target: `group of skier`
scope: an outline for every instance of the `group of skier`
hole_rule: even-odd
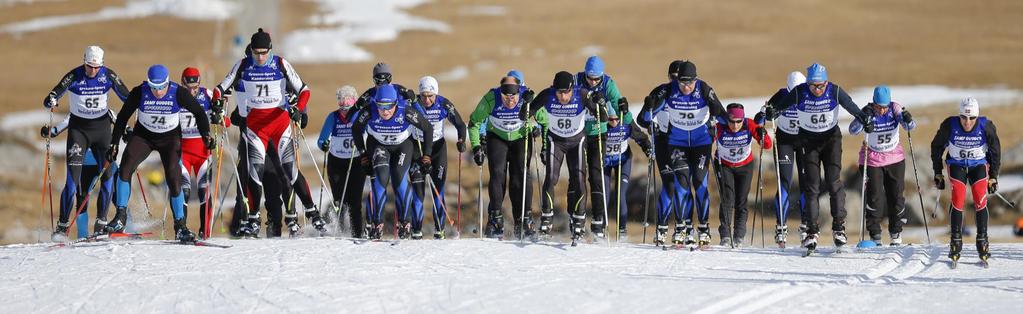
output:
[[[477,167],[490,169],[485,236],[504,237],[504,195],[509,195],[515,235],[521,238],[549,237],[553,231],[562,163],[568,166],[567,212],[573,243],[586,236],[586,214],[593,237],[605,240],[613,213],[618,239],[625,239],[628,208],[626,200],[634,154],[627,141],[635,142],[660,175],[654,243],[704,246],[711,243],[709,176],[713,168],[719,187],[720,245],[743,246],[752,180],[760,190],[763,150],[773,150],[777,179],[775,243],[784,248],[788,235],[787,216],[794,199],[801,213],[800,244],[812,251],[819,244],[821,188],[829,194],[834,245],[847,245],[845,198],[841,176],[842,132],[838,117],[842,109],[854,117],[847,131],[852,135],[866,133],[858,158],[864,178],[866,227],[873,242],[882,242],[881,221],[887,217],[891,244],[899,245],[906,217],[903,193],[906,157],[900,142],[900,129],[913,130],[916,124],[908,110],[892,99],[888,86],[876,86],[871,103],[860,107],[840,86],[830,81],[824,66],[814,63],[805,72],[790,72],[787,83],[752,118],[742,103],[722,104],[711,85],[698,76],[694,62],[679,59],[668,66],[668,81],[651,90],[635,116],[599,57],[589,57],[581,73],[556,72],[550,85],[536,92],[527,86],[522,73],[513,69],[484,94],[466,122],[432,76],[421,77],[416,91],[392,82],[391,67],[381,62],[373,68],[373,86],[361,94],[351,85],[336,90],[337,110],[328,113],[316,142],[325,157],[325,173],[318,175],[330,189],[331,208],[318,208],[299,165],[311,91],[291,65],[273,51],[270,35],[261,29],[252,35],[244,56],[212,90],[202,87],[198,68],[184,69],[180,83],[172,82],[167,67],[151,65],[145,81],[129,90],[114,71],[104,66],[102,48],[87,47],[83,65],[71,70],[43,100],[51,112],[65,92],[70,92],[68,121],[41,129],[47,139],[67,130],[67,178],[53,240],[65,240],[73,213],[82,213],[96,178],[102,182],[94,233],[125,232],[132,174],[153,150],[161,155],[177,240],[186,242],[210,236],[222,154],[217,142],[227,143],[226,127],[239,126],[238,160],[227,166],[235,170],[236,206],[231,231],[234,236],[253,237],[260,233],[263,202],[267,210],[266,236],[280,236],[283,226],[293,235],[299,232],[296,195],[311,228],[326,233],[328,223],[348,224],[353,238],[381,239],[389,186],[395,202],[395,237],[422,239],[425,202],[432,197],[434,238],[443,240],[449,219],[445,199],[448,164],[445,120],[454,127],[458,155],[469,150]],[[1000,146],[993,122],[979,115],[979,103],[968,97],[961,102],[958,116],[945,119],[930,145],[935,187],[945,189],[945,168],[952,187],[952,235],[950,257],[957,260],[962,247],[962,215],[967,188],[973,196],[978,226],[977,249],[984,260],[988,255],[986,194],[997,192]],[[197,236],[186,227],[187,206],[195,181],[202,225]],[[530,169],[543,169],[538,225],[532,212]],[[124,104],[116,115],[108,106],[107,95],[111,88]],[[799,197],[789,195],[794,169],[799,171]],[[106,221],[106,204],[112,201],[117,209],[113,219]],[[234,98],[235,112],[224,113],[229,98]],[[671,214],[675,222],[672,238],[667,239]],[[362,190],[368,176],[371,187],[367,199]],[[125,127],[134,114],[135,128]],[[121,140],[126,141],[123,154],[118,154]],[[753,141],[760,144],[755,158]]]

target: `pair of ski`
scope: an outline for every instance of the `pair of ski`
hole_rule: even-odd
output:
[[[391,246],[395,246],[400,243],[400,240],[392,240],[374,239],[352,238],[353,239],[349,239],[354,243],[352,244],[361,245],[369,243],[387,243]]]
[[[988,258],[980,258],[978,265],[985,269],[989,269],[990,268],[990,264],[988,260]],[[951,260],[950,269],[954,270],[958,268],[959,261],[959,257],[953,257]]]
[[[687,249],[691,252],[698,250],[705,251],[711,249],[709,244],[700,245],[695,243],[691,244],[679,243],[673,243],[671,244],[654,244],[660,246],[664,252],[670,250],[668,249],[681,250]]]
[[[152,232],[134,233],[115,232],[115,233],[94,234],[87,237],[69,241],[56,243],[48,247],[48,249],[52,249],[70,247],[83,243],[108,242],[117,239],[134,240],[143,239],[144,236],[152,235]]]

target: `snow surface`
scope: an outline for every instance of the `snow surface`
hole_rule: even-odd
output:
[[[48,16],[7,24],[0,26],[0,31],[18,34],[28,33],[81,24],[123,19],[136,19],[159,15],[164,15],[191,20],[224,20],[229,18],[239,9],[236,2],[221,0],[128,0],[125,5],[105,7],[95,12],[68,15]]]
[[[283,47],[291,63],[331,63],[371,61],[374,56],[368,51],[357,46],[360,43],[381,42],[395,40],[400,32],[414,30],[432,31],[445,33],[452,31],[448,25],[439,21],[413,16],[404,11],[428,2],[428,0],[316,0],[321,14],[312,16],[308,21],[317,28],[300,29],[287,33],[283,40]]]
[[[1018,309],[1023,292],[1023,244],[994,244],[991,269],[980,268],[971,244],[967,246],[958,270],[949,269],[945,245],[871,248],[869,252],[835,253],[833,248],[822,248],[818,255],[803,259],[801,249],[727,249],[713,246],[709,251],[663,250],[649,245],[624,244],[610,249],[602,245],[530,244],[471,239],[440,241],[403,241],[394,247],[385,242],[356,245],[350,240],[327,238],[265,240],[212,240],[233,248],[193,247],[153,241],[87,243],[77,247],[48,250],[46,244],[0,246],[0,293],[6,313],[100,312],[261,313],[349,312],[541,313],[623,313],[862,313],[868,311],[950,313],[1007,313]]]

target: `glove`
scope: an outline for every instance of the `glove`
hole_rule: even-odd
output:
[[[653,158],[653,154],[654,154],[652,147],[648,147],[644,149],[643,148],[643,152],[648,159]]]
[[[868,117],[872,117],[877,115],[877,113],[874,107],[875,106],[869,105],[862,110],[864,114]]]
[[[293,93],[288,93],[287,96],[286,95],[289,105],[294,106],[297,104],[298,100],[298,95]]]
[[[913,120],[912,116],[909,112],[904,110],[902,113],[902,119],[904,123],[908,124],[913,122]]]
[[[203,137],[202,135],[203,142],[205,146],[206,150],[210,150],[211,151],[215,149],[217,145],[216,140],[215,138],[209,135],[204,135]]]
[[[624,117],[624,114],[629,111],[629,105],[628,101],[625,96],[618,99],[618,114],[620,117]]]
[[[997,178],[991,177],[988,181],[988,193],[992,194],[996,193],[998,189],[998,185]]]
[[[943,174],[939,174],[934,177],[934,181],[935,185],[938,190],[944,190],[945,188],[945,178]]]
[[[213,124],[217,124],[222,125],[223,123],[223,116],[222,112],[214,111],[212,111],[210,117],[210,123]]]
[[[767,133],[766,129],[765,128],[761,126],[762,127],[758,127],[756,130],[757,135],[762,139],[764,139]]]
[[[522,93],[522,98],[523,102],[527,104],[532,102],[535,96],[535,92],[531,89],[527,89],[526,91]]]
[[[536,138],[541,136],[541,128],[539,127],[534,126],[530,131],[530,134],[529,134],[531,138]]]
[[[405,89],[403,96],[404,96],[407,101],[412,102],[416,102],[417,100],[416,96],[413,90],[409,89]]]
[[[326,152],[329,150],[330,144],[330,140],[328,139],[321,142],[320,143],[319,147],[321,151]]]
[[[863,126],[864,132],[869,133],[873,133],[874,129],[874,127],[873,123],[866,121],[862,121],[863,120],[860,121]]]
[[[58,135],[55,128],[47,126],[43,126],[40,130],[40,135],[44,138],[52,138],[57,136]]]
[[[292,121],[297,123],[301,121],[301,113],[299,109],[295,106],[289,106],[288,110],[289,114],[290,117]]]
[[[756,113],[754,117],[754,121],[755,123],[763,125],[765,123],[766,119],[766,115],[764,111],[759,111],[761,112]]]
[[[369,156],[362,155],[360,159],[360,163],[362,167],[367,168],[371,166],[371,161]]]
[[[486,158],[485,148],[482,145],[473,147],[473,160],[477,165],[478,166],[482,166]]]
[[[431,156],[422,156],[420,160],[420,168],[422,172],[424,175],[432,173],[432,161],[430,157]]]
[[[461,139],[456,142],[456,148],[459,153],[464,153],[466,150],[466,148],[464,140],[461,140]]]
[[[109,147],[107,154],[107,160],[110,162],[116,162],[117,157],[119,148],[120,147],[116,144],[111,144]]]
[[[774,117],[776,117],[776,113],[777,113],[774,107],[770,105],[768,105],[764,107],[764,109],[765,117],[767,121],[773,121]]]
[[[126,144],[133,135],[133,128],[129,127],[126,127],[123,134],[122,138],[122,142],[123,142]]]
[[[303,112],[301,113],[300,122],[300,127],[301,129],[305,129],[308,123],[308,117],[307,113]]]
[[[45,108],[52,108],[57,106],[58,105],[55,92],[51,91],[43,100],[43,104]]]

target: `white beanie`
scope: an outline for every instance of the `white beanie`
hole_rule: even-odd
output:
[[[974,98],[968,96],[961,101],[959,108],[959,114],[964,116],[971,117],[979,117],[979,105],[978,101]]]
[[[104,52],[99,46],[89,46],[85,48],[84,58],[84,62],[89,65],[95,67],[103,66]]]
[[[423,76],[419,81],[419,92],[424,93],[428,92],[435,95],[439,94],[439,86],[437,81],[434,77],[430,76]]]
[[[801,72],[797,71],[793,71],[788,75],[787,84],[787,90],[790,91],[794,89],[797,86],[806,82],[806,78]]]

